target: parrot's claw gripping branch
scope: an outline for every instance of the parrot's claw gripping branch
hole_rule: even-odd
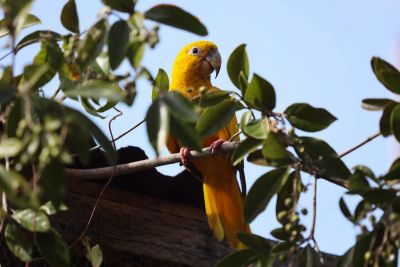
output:
[[[123,164],[116,165],[115,176],[117,176],[144,170],[149,169],[160,166],[172,164],[181,162],[181,153],[176,153],[160,158],[150,159],[134,162]],[[66,168],[65,172],[68,177],[75,179],[81,179],[90,180],[103,179],[109,177],[113,171],[114,167],[110,166],[111,167],[106,167],[90,169],[76,169]],[[230,154],[234,151],[238,144],[237,142],[225,142],[220,145],[215,153],[224,155],[226,154]],[[208,157],[215,155],[211,151],[210,147],[201,149],[201,151],[189,151],[188,159],[194,159]]]

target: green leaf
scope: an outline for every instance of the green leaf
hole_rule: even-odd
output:
[[[41,254],[51,266],[64,267],[68,267],[70,263],[70,260],[68,248],[61,236],[56,230],[52,229],[48,232],[44,233],[37,233],[37,245],[39,250]]]
[[[21,226],[30,231],[35,232],[46,232],[50,230],[50,222],[46,214],[40,211],[36,211],[31,209],[25,209],[23,210],[18,210],[13,213],[12,218],[16,220]]]
[[[259,140],[249,137],[244,140],[240,142],[236,149],[234,151],[232,155],[232,164],[236,166],[236,165],[240,163],[246,155],[256,150],[258,146],[262,145],[262,140]]]
[[[373,57],[371,61],[371,65],[374,72],[374,73],[380,82],[390,91],[397,94],[400,94],[400,72],[393,66],[389,63],[377,57]]]
[[[79,19],[75,2],[75,0],[68,0],[68,1],[64,6],[62,10],[61,17],[61,21],[64,27],[70,31],[74,33],[78,33],[80,32],[79,25]]]
[[[230,254],[224,258],[216,264],[216,267],[246,267],[250,263],[257,259],[261,254],[258,250],[250,249],[243,249],[245,250],[236,251]]]
[[[86,127],[99,144],[105,151],[110,164],[114,165],[116,161],[116,154],[114,149],[111,143],[108,139],[96,124],[94,123],[84,115],[78,111],[71,108],[65,107],[70,116],[75,116],[74,120],[76,120],[80,121],[82,126]]]
[[[361,165],[357,165],[352,168],[356,171],[357,171],[370,178],[377,183],[379,183],[379,182],[372,170],[368,167]]]
[[[0,166],[0,187],[6,194],[8,200],[15,205],[22,208],[31,207],[38,207],[38,199],[36,195],[31,188],[29,183],[20,175],[16,172],[12,171],[13,170],[6,171],[4,167]]]
[[[367,201],[373,204],[380,205],[387,205],[394,201],[396,197],[396,191],[392,189],[373,188],[362,192],[361,194],[364,198]]]
[[[246,123],[243,127],[242,129],[246,136],[253,137],[253,138],[262,140],[263,139],[267,138],[269,130],[269,123],[267,118],[263,118],[261,119],[251,120]]]
[[[263,237],[255,234],[240,232],[239,231],[236,235],[239,240],[246,246],[249,248],[263,251],[267,251],[271,249],[271,246],[270,241]]]
[[[400,158],[397,158],[392,164],[389,170],[382,178],[384,180],[394,180],[399,179],[400,175]]]
[[[288,241],[290,237],[290,234],[287,232],[286,232],[284,228],[276,228],[271,231],[271,235],[277,239],[284,241]]]
[[[0,141],[0,159],[8,158],[13,157],[19,153],[22,149],[23,148],[23,144],[21,140],[17,138],[8,138]]]
[[[231,99],[230,98],[230,93],[225,91],[207,91],[203,94],[201,94],[197,97],[193,99],[192,100],[193,103],[198,105],[203,108],[213,106],[225,100]]]
[[[90,262],[92,266],[93,267],[100,267],[103,261],[103,254],[99,245],[97,243],[95,246],[91,247],[89,241],[89,239],[86,235],[83,239],[82,237],[82,242],[86,249],[86,257]]]
[[[160,154],[166,143],[168,137],[169,129],[169,118],[170,118],[168,110],[165,104],[164,104],[159,100],[155,100],[152,104],[149,109],[146,116],[146,120],[147,134],[150,142],[158,155]]]
[[[93,25],[87,32],[85,37],[79,44],[77,50],[78,57],[77,62],[81,68],[83,70],[92,63],[101,52],[104,45],[107,31],[107,19],[101,19]]]
[[[27,239],[24,233],[20,227],[14,223],[9,223],[6,225],[5,232],[5,239],[7,246],[12,253],[22,261],[24,262],[28,262],[32,260],[32,250],[33,252],[32,242]]]
[[[152,101],[156,101],[155,100],[158,96],[160,92],[164,92],[168,91],[169,87],[169,79],[167,74],[164,70],[160,68],[156,76],[155,81],[153,85],[152,92]]]
[[[356,207],[354,213],[354,221],[355,223],[359,223],[361,220],[365,219],[366,215],[371,211],[371,204],[369,203],[365,200],[361,200]]]
[[[389,105],[384,108],[379,124],[380,124],[380,131],[383,136],[386,137],[392,134],[391,120],[391,116],[393,109],[398,105],[395,103],[390,103]]]
[[[269,202],[273,196],[277,193],[288,177],[287,168],[278,168],[267,173],[263,175],[255,181],[248,194],[245,200],[244,207],[244,218],[247,223],[249,223],[258,216],[261,212],[265,210]]]
[[[129,45],[127,52],[127,56],[130,63],[133,68],[136,69],[141,65],[141,62],[145,51],[146,45],[146,43],[141,41],[132,41]]]
[[[370,187],[369,183],[364,174],[360,171],[356,170],[349,178],[348,187],[350,191],[357,192],[363,191],[369,189]]]
[[[337,119],[330,113],[326,110],[322,108],[316,108],[306,103],[297,103],[293,104],[286,109],[284,113],[287,115],[287,118],[292,125],[297,128],[304,131],[313,132],[322,130],[326,128]]]
[[[246,81],[247,82],[249,74],[249,65],[248,58],[246,50],[246,44],[241,44],[232,52],[228,60],[227,67],[228,74],[230,78],[230,79],[235,86],[240,89],[241,88],[241,84],[240,80]],[[242,94],[244,95],[246,90],[242,90]]]
[[[365,256],[366,252],[370,249],[373,236],[372,233],[368,233],[362,235],[358,237],[357,241],[354,247],[353,258],[353,267],[364,267],[365,265]]]
[[[67,182],[64,171],[64,164],[58,160],[54,159],[46,165],[43,171],[41,176],[40,183],[43,193],[52,203],[58,210],[66,194]],[[78,144],[81,145],[83,144]]]
[[[68,97],[75,97],[79,96],[85,98],[104,98],[108,100],[118,102],[125,99],[122,91],[117,83],[113,83],[99,80],[89,80],[86,82],[78,84],[74,87],[69,88],[64,94]]]
[[[339,202],[339,206],[341,211],[345,217],[351,221],[353,221],[353,217],[348,207],[344,201],[343,197],[341,197]]]
[[[269,163],[272,166],[277,166],[288,165],[293,163],[295,157],[288,151],[286,149],[284,145],[277,134],[273,132],[269,132],[268,136],[264,141],[263,150],[262,148],[262,153],[265,158]]]
[[[395,137],[399,142],[400,140],[400,104],[397,104],[394,108],[391,113],[390,120],[390,127]]]
[[[315,250],[309,245],[307,245],[303,250],[301,254],[300,253],[299,266],[306,267],[310,267],[317,266],[318,264],[318,256]]]
[[[269,82],[258,75],[254,74],[252,79],[250,83],[245,92],[244,97],[245,102],[249,104],[252,107],[258,110],[268,112],[272,111],[275,107],[276,103],[276,99],[275,92],[273,86]]]
[[[297,152],[302,159],[306,161],[311,160],[313,165],[318,169],[320,175],[324,177],[329,177],[343,179],[347,179],[351,173],[347,167],[335,151],[329,144],[322,140],[310,137],[301,137],[298,139],[299,143],[297,146]]]
[[[194,108],[193,104],[188,100],[181,94],[177,92],[164,93],[161,99],[163,103],[167,106],[170,113],[174,114],[176,118],[179,118],[179,120],[188,121],[186,122],[194,123],[198,121],[198,116],[195,111]]]
[[[0,80],[0,106],[8,103],[14,98],[16,91],[15,89],[14,89],[6,83],[4,81]]]
[[[387,106],[392,103],[394,103],[396,102],[390,99],[383,99],[369,98],[367,99],[363,99],[362,102],[362,107],[367,110],[382,110]]]
[[[211,136],[227,125],[232,120],[235,115],[235,113],[239,108],[236,101],[232,99],[227,99],[229,100],[225,100],[218,104],[205,109],[201,115],[199,120],[196,126],[196,128],[201,137],[203,138]]]
[[[170,117],[170,130],[173,136],[180,141],[182,145],[195,150],[200,150],[201,148],[201,140],[198,134],[195,129],[195,124],[182,119],[174,115]]]
[[[353,262],[354,252],[354,247],[352,247],[348,250],[347,250],[345,254],[341,256],[337,264],[337,267],[352,267],[353,265],[352,260]]]
[[[127,50],[129,46],[129,39],[130,29],[126,21],[120,20],[113,24],[110,30],[108,37],[108,51],[111,69],[114,70],[118,67],[126,55],[127,54]]]
[[[107,5],[113,9],[118,11],[127,13],[132,14],[134,11],[136,0],[102,0],[102,2],[106,5]]]
[[[146,11],[144,14],[146,19],[148,19],[171,26],[191,32],[198,35],[205,36],[208,34],[206,27],[199,21],[199,19],[187,12],[176,6],[167,4],[159,4]]]
[[[61,41],[62,39],[62,35],[56,32],[48,30],[39,30],[41,31],[36,31],[27,35],[17,43],[15,50],[15,53],[19,52],[21,49],[27,46],[38,42],[42,39],[51,39],[57,41]]]
[[[29,14],[24,18],[21,29],[24,29],[32,26],[37,25],[41,23],[41,21],[39,18],[32,14]],[[6,26],[6,21],[7,20],[3,19],[1,20],[0,21],[0,38],[1,38],[9,34],[9,31]]]

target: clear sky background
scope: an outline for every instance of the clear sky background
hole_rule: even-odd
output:
[[[250,64],[250,70],[266,78],[274,85],[277,95],[277,111],[282,111],[291,104],[297,102],[307,102],[315,106],[327,108],[339,119],[326,130],[312,135],[326,140],[340,153],[380,130],[378,124],[380,112],[369,112],[361,108],[361,99],[369,97],[392,97],[375,78],[371,70],[370,63],[371,56],[379,56],[399,67],[400,59],[400,23],[399,18],[400,0],[341,0],[331,1],[309,0],[298,1],[278,0],[241,1],[234,0],[168,1],[138,0],[137,9],[144,11],[158,3],[171,3],[180,6],[198,17],[207,26],[209,34],[205,39],[215,42],[218,46],[224,62],[220,74],[213,84],[223,89],[233,90],[226,71],[226,61],[233,49],[241,43],[246,43]],[[320,180],[318,184],[318,196],[316,238],[321,249],[329,253],[342,254],[354,243],[357,231],[341,214],[338,205],[339,198],[344,195],[344,190],[335,185]],[[163,68],[170,74],[173,61],[180,48],[186,44],[204,38],[166,26],[161,26],[160,33],[161,43],[153,50],[147,48],[143,62],[155,76],[158,68]],[[349,167],[362,164],[372,167],[377,174],[385,172],[396,155],[398,148],[391,138],[385,139],[380,137],[359,150],[344,158]],[[134,106],[129,108],[121,104],[124,115],[113,124],[115,134],[121,133],[142,119],[151,102],[151,87],[147,81],[138,83],[138,94]],[[62,33],[68,33],[61,25],[59,18],[62,7],[66,1],[37,0],[31,12],[41,18],[43,23],[23,32],[21,36],[33,30],[50,28]],[[270,237],[269,231],[278,226],[275,217],[275,201],[272,201],[266,211],[253,222],[252,228],[255,233]],[[95,21],[97,13],[102,5],[100,0],[77,1],[81,29],[86,29]],[[144,149],[150,158],[156,156],[148,143],[145,127],[142,126],[118,142],[118,146],[136,145]],[[268,169],[246,164],[245,170],[249,186]],[[19,70],[37,54],[38,47],[33,46],[17,56]],[[177,165],[160,168],[163,173],[174,175],[182,169]],[[301,206],[311,207],[312,195],[308,194],[301,201]],[[126,62],[117,71],[121,73],[133,72]],[[107,121],[92,118],[107,132]],[[357,201],[356,197],[344,196],[352,206]],[[303,219],[308,226],[312,218],[309,214]],[[304,182],[312,182],[310,175],[303,175]],[[54,87],[58,84],[56,78],[52,83]],[[50,95],[52,88],[45,92]]]

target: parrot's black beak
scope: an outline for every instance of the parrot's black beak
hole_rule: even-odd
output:
[[[207,60],[215,71],[216,72],[216,76],[214,77],[217,77],[219,73],[221,66],[221,56],[218,50],[219,49],[212,49],[208,54],[205,59]]]

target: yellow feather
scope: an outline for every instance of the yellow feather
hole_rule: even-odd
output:
[[[216,238],[221,241],[225,236],[231,246],[237,249],[241,249],[245,247],[238,240],[236,236],[236,232],[250,232],[249,226],[245,223],[242,215],[243,205],[243,198],[239,189],[235,174],[236,172],[230,161],[222,156],[215,156],[217,157],[194,160],[194,164],[202,174],[204,181],[203,189],[204,193],[205,207],[209,225],[212,229]],[[201,63],[210,51],[217,49],[216,45],[207,41],[198,41],[185,46],[180,52],[176,58],[173,66],[170,90],[177,91],[181,93],[190,99],[198,96],[200,87],[205,87],[212,91],[220,89],[212,87],[209,76],[205,77],[200,74]],[[218,139],[229,140],[238,130],[236,116],[228,125],[217,133],[203,140],[203,146],[206,147]],[[171,153],[175,153],[179,151],[179,147],[178,143],[174,137],[170,135],[167,142],[167,146]],[[194,56],[190,52],[193,47],[199,48],[199,55]],[[238,135],[234,139],[239,140]]]

